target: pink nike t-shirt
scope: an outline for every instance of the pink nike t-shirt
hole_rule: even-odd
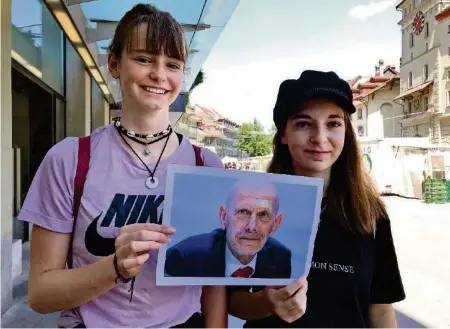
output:
[[[183,138],[179,147],[169,158],[161,160],[154,175],[159,181],[159,186],[151,191],[144,183],[149,176],[148,171],[140,161],[129,153],[121,143],[119,134],[112,124],[96,129],[91,136],[91,158],[75,230],[73,249],[73,267],[84,267],[114,252],[114,240],[118,230],[122,226],[134,223],[161,223],[164,201],[166,170],[169,163],[195,165],[195,154],[191,143],[187,138]],[[194,313],[200,311],[201,286],[180,286],[172,287],[155,285],[155,276],[157,251],[153,251],[141,274],[136,277],[132,302],[130,302],[129,284],[119,283],[111,290],[77,309],[62,312],[58,322],[59,327],[74,327],[82,322],[88,327],[170,327],[184,322]],[[77,137],[68,137],[51,148],[43,161],[34,178],[18,218],[56,232],[72,233],[74,181],[77,161],[78,141]],[[223,167],[220,158],[210,150],[203,148],[201,154],[205,166],[216,167]],[[154,170],[154,165],[149,165],[150,170]]]

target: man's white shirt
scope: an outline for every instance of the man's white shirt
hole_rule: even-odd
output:
[[[226,267],[225,271],[226,277],[231,277],[232,274],[237,270],[244,267],[249,266],[253,269],[253,273],[255,272],[256,266],[257,254],[250,263],[246,265],[240,263],[238,259],[232,254],[227,245],[226,247]]]

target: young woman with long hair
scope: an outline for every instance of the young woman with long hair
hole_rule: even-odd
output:
[[[303,72],[298,80],[285,80],[280,86],[278,96],[273,115],[277,131],[273,140],[273,157],[267,169],[271,173],[324,178],[324,191],[318,232],[316,237],[311,269],[306,281],[303,277],[284,288],[268,287],[252,287],[252,292],[247,288],[233,287],[229,289],[229,313],[247,321],[244,327],[396,327],[396,319],[392,304],[405,298],[387,211],[362,164],[360,150],[351,121],[351,114],[355,112],[350,85],[334,73],[308,70]]]
[[[161,11],[150,5],[139,4],[132,8],[118,23],[109,53],[109,69],[112,76],[119,82],[122,94],[122,115],[111,124],[97,129],[86,139],[68,137],[53,147],[45,157],[35,177],[18,218],[33,223],[29,285],[29,303],[34,310],[40,313],[62,312],[58,322],[58,327],[227,327],[226,292],[224,287],[179,286],[175,287],[156,286],[155,279],[157,252],[161,245],[168,242],[177,229],[160,225],[164,202],[166,168],[170,163],[222,167],[220,159],[209,150],[192,146],[188,139],[174,132],[169,123],[169,107],[180,94],[188,52],[182,27],[169,13]],[[81,199],[79,193],[80,181],[84,181]]]

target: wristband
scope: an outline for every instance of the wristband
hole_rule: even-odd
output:
[[[127,283],[131,281],[135,277],[126,278],[122,276],[119,272],[118,267],[116,254],[114,254],[114,258],[113,261],[114,267],[117,277],[115,280],[116,283],[118,283],[118,280],[122,282],[123,283]]]

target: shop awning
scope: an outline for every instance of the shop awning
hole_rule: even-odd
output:
[[[421,91],[433,83],[433,81],[430,81],[426,82],[413,88],[407,90],[402,93],[399,94],[394,100],[402,99],[414,93]]]

